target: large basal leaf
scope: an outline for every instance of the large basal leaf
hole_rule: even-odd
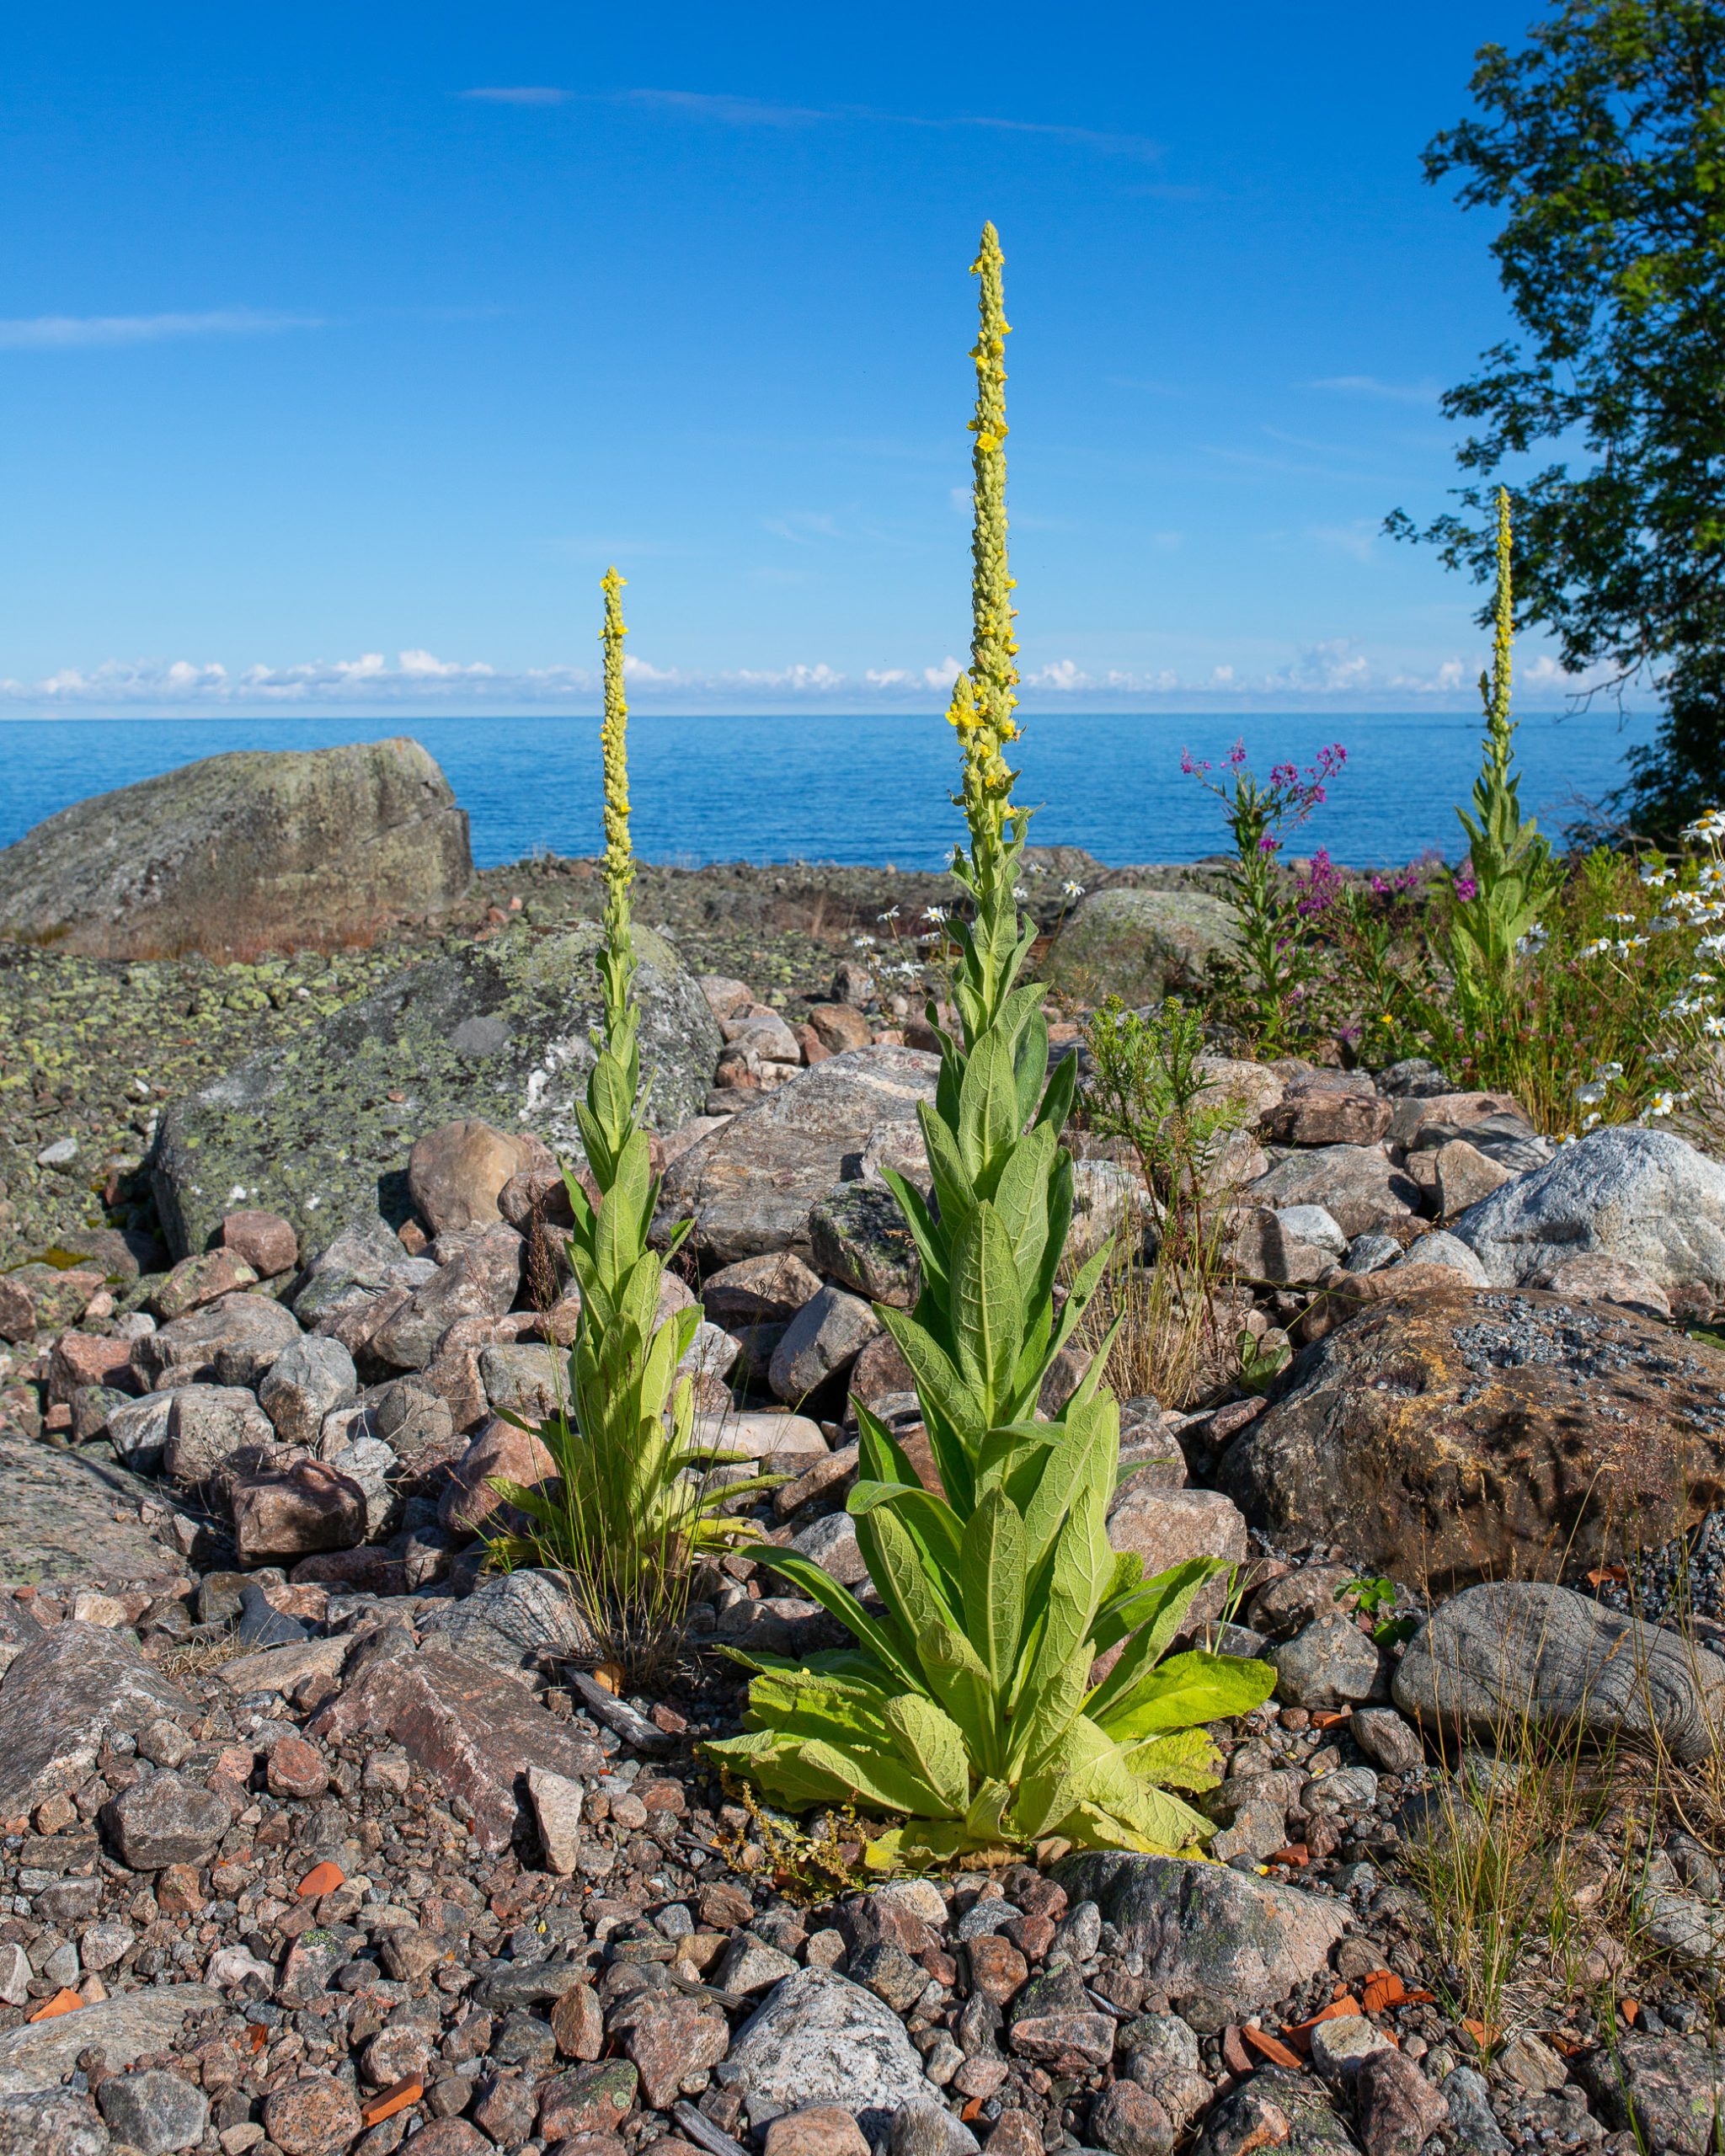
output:
[[[1087,1704],[1087,1711],[1100,1719],[1160,1658],[1178,1630],[1194,1598],[1209,1581],[1230,1569],[1226,1561],[1203,1556],[1187,1561],[1146,1581],[1097,1628],[1094,1642],[1098,1654],[1130,1633],[1128,1645]]]
[[[1001,1764],[996,1699],[985,1667],[974,1647],[955,1624],[938,1623],[931,1625],[917,1641],[918,1657],[927,1675],[927,1688],[964,1732],[974,1768],[983,1773],[997,1773]]]
[[[962,1593],[960,1567],[961,1529],[949,1506],[917,1484],[860,1481],[852,1487],[846,1508],[854,1519],[862,1519],[883,1504],[892,1503],[926,1559],[940,1572],[943,1597],[950,1603],[957,1600]]]
[[[884,1623],[866,1610],[847,1590],[801,1552],[769,1548],[759,1551],[760,1558],[836,1618],[909,1689],[920,1687],[920,1673],[896,1627]]]
[[[947,1595],[945,1577],[927,1561],[905,1524],[890,1508],[868,1513],[857,1521],[857,1539],[876,1589],[907,1639],[919,1640],[930,1625],[957,1621],[958,1609]]]
[[[934,1791],[945,1812],[956,1816],[964,1813],[969,1801],[969,1761],[963,1732],[932,1700],[909,1693],[890,1701],[884,1710],[884,1719],[906,1761]]]
[[[1277,1678],[1274,1667],[1262,1662],[1195,1650],[1175,1656],[1143,1676],[1127,1694],[1097,1720],[1116,1739],[1138,1738],[1247,1714],[1269,1697]]]

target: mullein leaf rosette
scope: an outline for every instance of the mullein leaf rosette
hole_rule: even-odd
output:
[[[1108,1262],[1104,1249],[1083,1267],[1056,1314],[1055,1289],[1074,1207],[1071,1158],[1058,1142],[1075,1101],[1076,1059],[1050,1065],[1040,985],[1020,979],[1036,933],[1015,900],[1028,819],[1012,800],[1017,673],[1007,545],[1002,258],[992,225],[983,232],[974,445],[973,641],[948,712],[964,752],[960,803],[969,831],[952,867],[969,902],[968,918],[953,919],[955,1030],[928,1006],[942,1059],[935,1103],[919,1107],[932,1194],[885,1170],[921,1258],[922,1290],[913,1310],[877,1307],[913,1374],[941,1489],[926,1490],[893,1432],[859,1401],[859,1472],[848,1506],[880,1609],[866,1606],[806,1556],[774,1549],[759,1557],[847,1627],[856,1646],[791,1662],[756,1655],[744,1735],[708,1747],[713,1757],[788,1805],[861,1802],[904,1820],[870,1847],[872,1860],[937,1860],[1044,1841],[1165,1849],[1196,1847],[1214,1830],[1175,1790],[1214,1786],[1214,1749],[1202,1724],[1259,1705],[1274,1681],[1267,1665],[1198,1652],[1163,1658],[1196,1594],[1224,1566],[1199,1558],[1146,1581],[1141,1559],[1112,1550],[1105,1518],[1119,1476],[1119,1407],[1101,1381],[1106,1345],[1060,1412],[1043,1420],[1037,1405],[1049,1367],[1071,1338]],[[1113,1668],[1092,1684],[1092,1664],[1113,1649]]]
[[[665,1260],[648,1244],[659,1191],[641,1111],[642,1085],[630,892],[634,872],[629,828],[620,577],[613,568],[604,577],[605,709],[601,735],[604,790],[604,941],[597,958],[602,1008],[593,1068],[575,1113],[591,1181],[563,1171],[574,1220],[566,1246],[581,1306],[567,1364],[568,1391],[558,1413],[531,1428],[553,1459],[555,1479],[536,1487],[495,1485],[529,1522],[525,1534],[499,1538],[493,1552],[504,1561],[563,1561],[581,1593],[626,1605],[696,1555],[724,1552],[756,1532],[750,1523],[722,1516],[720,1505],[770,1486],[775,1477],[714,1484],[710,1470],[739,1465],[747,1456],[697,1443],[692,1383],[678,1368],[692,1345],[702,1313],[695,1307],[659,1315]]]

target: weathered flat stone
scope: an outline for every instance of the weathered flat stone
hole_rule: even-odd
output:
[[[665,1233],[676,1219],[692,1219],[695,1246],[722,1264],[788,1248],[809,1258],[810,1211],[838,1182],[856,1179],[874,1159],[921,1177],[924,1172],[916,1104],[933,1101],[939,1059],[931,1053],[889,1045],[850,1050],[798,1075],[681,1154],[668,1169],[660,1198],[660,1225]]]
[[[76,2071],[78,2053],[90,2046],[101,2051],[110,2070],[124,2069],[142,2056],[168,2048],[187,2015],[222,2008],[226,2003],[218,1991],[200,1983],[158,1984],[146,1990],[120,1994],[40,2023],[29,2024],[0,2035],[0,2095],[23,2095],[53,2089]]]
[[[134,1581],[180,1571],[182,1562],[139,1518],[139,1505],[147,1502],[172,1510],[168,1493],[95,1450],[54,1449],[0,1431],[0,1588],[68,1581],[102,1582]]]
[[[94,1762],[104,1735],[112,1731],[132,1734],[156,1719],[190,1717],[195,1710],[187,1697],[144,1661],[131,1635],[70,1619],[42,1634],[13,1661],[0,1684],[0,1817],[15,1817],[54,1790],[78,1784]]]
[[[473,1844],[485,1853],[506,1849],[518,1824],[527,1822],[526,1772],[535,1765],[570,1779],[603,1772],[606,1754],[543,1710],[517,1680],[462,1657],[428,1650],[373,1665],[316,1718],[307,1733],[323,1743],[359,1732],[390,1740],[472,1809]]]

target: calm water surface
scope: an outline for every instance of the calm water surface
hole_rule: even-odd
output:
[[[1108,863],[1193,859],[1218,850],[1225,841],[1219,804],[1178,769],[1183,746],[1219,762],[1238,734],[1260,772],[1288,756],[1303,764],[1332,740],[1348,748],[1348,766],[1292,850],[1326,845],[1337,861],[1357,866],[1401,863],[1434,846],[1453,857],[1461,851],[1453,803],[1466,798],[1478,759],[1478,717],[1428,712],[1360,714],[1030,714],[1022,746],[1020,798],[1044,804],[1033,829],[1039,843],[1080,845]],[[950,846],[959,819],[945,798],[957,776],[953,734],[939,716],[818,714],[631,718],[630,753],[637,849],[660,862],[806,859],[932,867]],[[557,716],[355,719],[269,716],[200,719],[15,720],[0,723],[0,846],[67,804],[226,750],[316,747],[409,733],[438,760],[470,817],[476,862],[491,867],[538,851],[590,855],[601,850],[597,720]],[[1554,830],[1621,782],[1626,747],[1649,737],[1654,721],[1605,713],[1526,716],[1518,735],[1524,804]]]

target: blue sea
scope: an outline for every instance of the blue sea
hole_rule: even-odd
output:
[[[1037,843],[1079,845],[1108,864],[1199,859],[1226,843],[1220,804],[1179,769],[1183,748],[1219,764],[1237,736],[1260,774],[1286,758],[1305,766],[1325,744],[1342,742],[1348,765],[1289,851],[1305,853],[1323,845],[1340,864],[1398,865],[1435,847],[1453,858],[1463,849],[1453,807],[1466,798],[1478,760],[1478,715],[1427,711],[1375,713],[1028,714],[1017,798],[1040,805],[1032,830]],[[939,715],[783,712],[756,717],[633,715],[629,745],[636,848],[647,859],[673,864],[802,860],[932,867],[943,860],[959,827],[948,797],[957,778],[954,735]],[[227,750],[310,748],[406,733],[420,740],[441,765],[471,819],[473,857],[484,867],[543,851],[579,856],[601,850],[597,720],[552,716],[354,719],[266,716],[252,718],[10,720],[0,723],[0,846],[71,803]],[[1524,717],[1518,734],[1523,804],[1555,833],[1621,782],[1626,748],[1650,737],[1655,719],[1599,712]]]

